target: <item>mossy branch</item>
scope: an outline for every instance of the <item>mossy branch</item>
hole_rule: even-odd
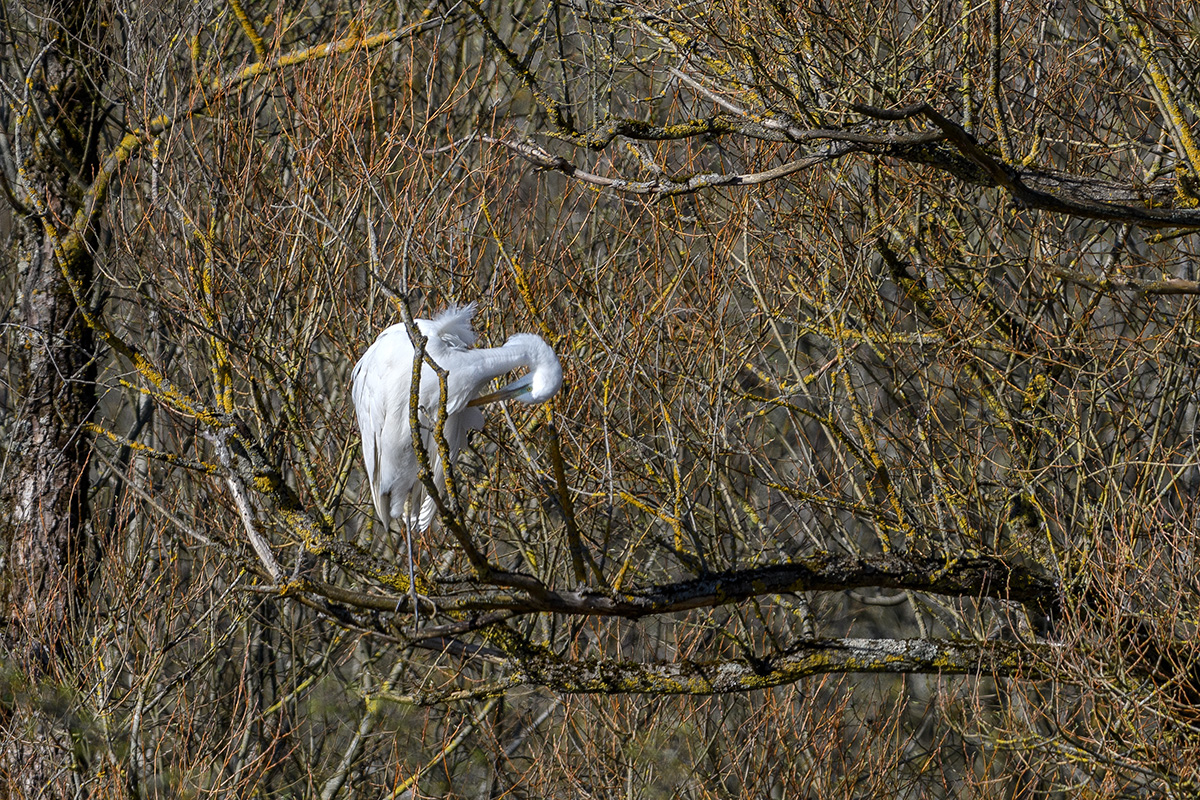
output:
[[[1011,675],[1029,667],[1025,647],[1007,642],[976,643],[925,639],[816,639],[799,642],[780,655],[753,658],[698,662],[646,663],[609,660],[576,661],[533,659],[520,663],[516,674],[523,684],[543,686],[562,693],[599,694],[705,695],[749,691],[789,684],[814,675],[834,673],[855,673],[973,675]]]

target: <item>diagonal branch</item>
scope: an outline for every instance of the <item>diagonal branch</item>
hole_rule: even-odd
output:
[[[406,36],[418,34],[443,24],[442,18],[431,18],[401,27],[367,35],[357,35],[261,60],[214,80],[211,85],[199,92],[193,101],[175,112],[161,115],[149,121],[145,127],[126,133],[117,146],[102,159],[100,166],[84,194],[82,202],[60,244],[63,254],[70,256],[86,246],[86,239],[103,210],[111,182],[140,149],[181,122],[206,110],[213,100],[257,78],[283,69],[321,60],[356,50],[371,52]]]
[[[1153,228],[1173,227],[1200,228],[1200,209],[1188,207],[1186,203],[1174,208],[1178,192],[1175,184],[1163,181],[1137,189],[1114,182],[1029,167],[1016,167],[998,160],[985,150],[972,135],[961,126],[924,102],[898,109],[886,109],[851,103],[850,109],[877,120],[900,121],[921,117],[934,124],[945,136],[946,140],[914,147],[886,148],[877,154],[927,165],[949,172],[959,179],[982,186],[998,186],[1007,190],[1018,206],[1085,218],[1117,221]]]

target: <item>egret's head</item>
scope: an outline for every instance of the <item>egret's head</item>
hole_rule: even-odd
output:
[[[562,371],[557,357],[552,348],[538,335],[526,333],[519,333],[511,336],[506,343],[506,347],[520,348],[525,353],[529,373],[513,385],[515,389],[520,383],[520,390],[511,396],[527,404],[535,404],[547,401],[558,392],[562,384]]]

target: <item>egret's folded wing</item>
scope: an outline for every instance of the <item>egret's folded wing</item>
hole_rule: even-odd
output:
[[[452,460],[465,444],[469,432],[482,429],[484,422],[483,414],[476,408],[468,408],[447,418],[445,426],[445,434],[449,452]],[[420,530],[427,530],[437,513],[436,504],[431,496],[426,495],[421,503],[420,514],[416,521]],[[435,485],[440,493],[445,489],[443,462],[432,442],[433,436],[428,436],[431,441],[430,456],[434,459],[433,472]]]

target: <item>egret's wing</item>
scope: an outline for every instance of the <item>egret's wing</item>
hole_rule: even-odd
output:
[[[447,418],[445,426],[445,434],[450,455],[453,460],[465,444],[469,432],[483,429],[484,416],[477,408],[468,408]],[[434,499],[423,491],[424,498],[421,504],[419,516],[416,522],[420,530],[427,530],[437,512]],[[434,482],[440,493],[444,490],[444,466],[433,441],[433,435],[426,436],[430,444],[430,456],[434,459],[433,470]]]
[[[378,488],[380,484],[379,475],[379,432],[382,426],[380,411],[372,401],[375,391],[372,369],[373,356],[372,349],[368,350],[356,365],[352,373],[352,393],[361,440],[365,465],[373,502],[379,517],[386,527],[389,522],[389,516]]]
[[[415,459],[412,453],[408,419],[409,374],[411,370],[412,348],[405,328],[401,325],[386,329],[359,361],[352,374],[352,391],[362,442],[365,465],[376,510],[385,527],[399,515],[397,506],[402,507],[406,496],[416,478]]]

